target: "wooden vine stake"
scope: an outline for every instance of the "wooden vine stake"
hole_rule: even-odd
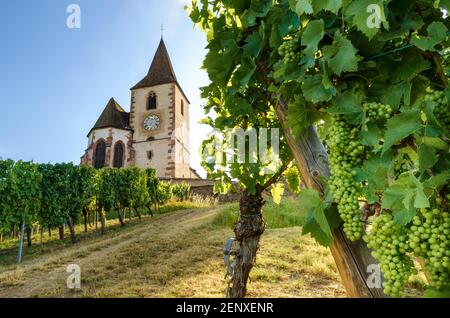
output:
[[[354,243],[347,239],[341,227],[333,231],[333,242],[330,248],[348,297],[355,298],[382,298],[386,297],[381,286],[369,287],[368,278],[371,274],[368,270],[369,266],[378,263],[371,255],[369,250],[365,243],[361,240]],[[286,123],[286,119],[287,103],[279,102],[277,106],[277,114],[289,146],[293,153],[303,181],[307,188],[316,189],[322,195],[325,193],[322,185],[319,180],[324,177],[328,179],[330,175],[328,157],[326,150],[320,139],[314,126],[310,126],[299,136],[294,137],[291,130]]]

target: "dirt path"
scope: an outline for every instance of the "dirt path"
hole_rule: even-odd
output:
[[[185,235],[194,229],[210,222],[217,213],[219,208],[192,210],[181,211],[143,220],[141,224],[134,225],[124,229],[116,235],[109,238],[100,238],[80,243],[72,247],[56,252],[50,256],[39,258],[24,264],[15,269],[6,271],[0,274],[0,297],[30,297],[55,293],[61,295],[67,291],[66,282],[68,275],[66,269],[69,264],[76,264],[80,266],[83,278],[83,272],[93,270],[106,259],[122,250],[133,249],[133,245],[145,241],[164,242]]]

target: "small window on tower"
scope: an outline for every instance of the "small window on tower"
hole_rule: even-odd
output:
[[[153,92],[151,92],[149,96],[147,109],[149,110],[158,108],[157,107],[157,97],[155,93]]]
[[[181,100],[181,114],[184,115],[184,102],[185,101]]]
[[[149,160],[152,160],[153,158],[153,151],[147,151],[147,156]]]

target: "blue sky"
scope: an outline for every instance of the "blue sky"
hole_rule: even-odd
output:
[[[205,53],[206,39],[198,28],[194,28],[183,8],[187,1],[175,0],[16,0],[3,2],[0,14],[0,111],[2,122],[0,126],[0,157],[18,160],[33,160],[37,162],[78,162],[87,144],[86,135],[97,119],[110,97],[114,97],[125,109],[129,111],[130,97],[130,88],[140,80],[147,72],[161,36],[160,27],[164,23],[164,39],[167,46],[179,81],[191,102],[191,142],[192,150],[191,165],[198,170],[200,166],[199,148],[202,137],[208,130],[196,123],[203,117],[199,87],[206,85],[208,81],[205,72],[200,69]],[[81,7],[81,29],[69,29],[66,25],[68,5],[74,3]]]

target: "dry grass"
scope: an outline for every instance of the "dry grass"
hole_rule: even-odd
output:
[[[123,229],[109,232],[106,238],[90,235],[83,237],[81,242],[74,246],[55,247],[51,254],[37,255],[28,259],[18,268],[4,269],[0,276],[0,297],[223,297],[227,282],[224,278],[223,247],[226,239],[233,235],[231,229],[213,224],[220,208],[181,211],[133,222]],[[341,285],[331,256],[328,250],[319,246],[310,237],[301,237],[299,227],[280,229],[268,229],[263,237],[256,266],[252,272],[249,287],[249,297],[344,297],[345,293]],[[80,264],[82,272],[82,288],[79,292],[66,289],[66,266],[73,263]]]

